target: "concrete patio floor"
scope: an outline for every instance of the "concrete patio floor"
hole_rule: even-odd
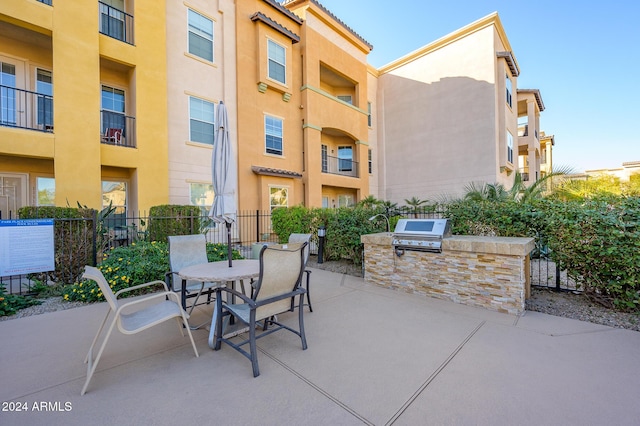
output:
[[[87,373],[83,359],[108,305],[99,304],[0,323],[0,425],[133,425],[198,424],[231,425],[349,425],[369,424],[426,425],[452,424],[497,425],[640,425],[640,333],[531,312],[517,317],[366,285],[364,279],[315,269],[312,274],[313,313],[304,312],[309,349],[302,351],[298,336],[282,331],[259,340],[260,377],[253,378],[249,361],[227,345],[217,352],[207,346],[208,330],[193,331],[200,357],[195,358],[188,338],[181,336],[174,322],[168,322],[134,336],[113,334],[85,396],[79,396]],[[196,309],[190,322],[197,324],[211,317],[212,305]],[[297,313],[280,316],[286,323],[297,324]]]

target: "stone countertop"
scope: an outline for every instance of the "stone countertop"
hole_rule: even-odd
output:
[[[450,251],[461,251],[481,253],[523,256],[527,255],[535,248],[535,242],[533,238],[527,237],[502,237],[482,236],[460,235],[455,235],[442,240],[442,244],[443,252]],[[388,232],[381,233],[362,235],[361,242],[365,244],[384,245],[392,245],[392,233]]]

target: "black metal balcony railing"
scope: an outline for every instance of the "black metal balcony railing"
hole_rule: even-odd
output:
[[[49,132],[53,132],[53,97],[51,96],[12,87],[0,85],[0,125],[5,126]]]
[[[52,4],[52,0],[37,0],[37,1],[45,4],[51,6]]]
[[[100,33],[119,40],[129,44],[134,44],[134,21],[133,16],[123,11],[119,10],[99,1],[99,29]]]
[[[323,156],[322,161],[322,173],[336,174],[346,176],[355,177],[359,177],[358,166],[358,162],[349,159],[345,159],[329,156]]]
[[[135,117],[127,116],[123,114],[110,111],[102,110],[101,113],[101,143],[136,148],[136,140]]]

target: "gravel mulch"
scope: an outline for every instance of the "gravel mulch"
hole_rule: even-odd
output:
[[[640,331],[640,314],[617,312],[612,310],[591,301],[581,293],[567,292],[559,292],[549,289],[537,287],[533,287],[531,298],[526,301],[526,310],[585,321],[612,327]],[[20,310],[15,315],[0,317],[0,321],[3,321],[78,307],[86,304],[79,302],[64,302],[61,297],[45,298],[42,304]],[[317,264],[317,258],[313,256],[308,261],[308,267],[361,277],[363,273],[362,268],[354,265],[348,261],[327,261],[321,264]]]

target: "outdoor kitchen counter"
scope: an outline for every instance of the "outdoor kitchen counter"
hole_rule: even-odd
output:
[[[502,237],[480,236],[472,236],[468,235],[462,236],[455,235],[443,239],[442,244],[443,252],[450,250],[492,254],[515,255],[523,256],[528,254],[535,248],[535,242],[533,238],[525,237]],[[361,242],[366,244],[385,245],[391,246],[392,242],[392,233],[388,232],[371,234],[361,236]]]
[[[408,250],[395,251],[391,232],[361,235],[361,241],[364,245],[365,282],[410,293],[449,300],[460,303],[517,315],[524,311],[525,298],[529,296],[529,254],[535,247],[534,239],[525,237],[453,236],[442,239],[442,253]]]

